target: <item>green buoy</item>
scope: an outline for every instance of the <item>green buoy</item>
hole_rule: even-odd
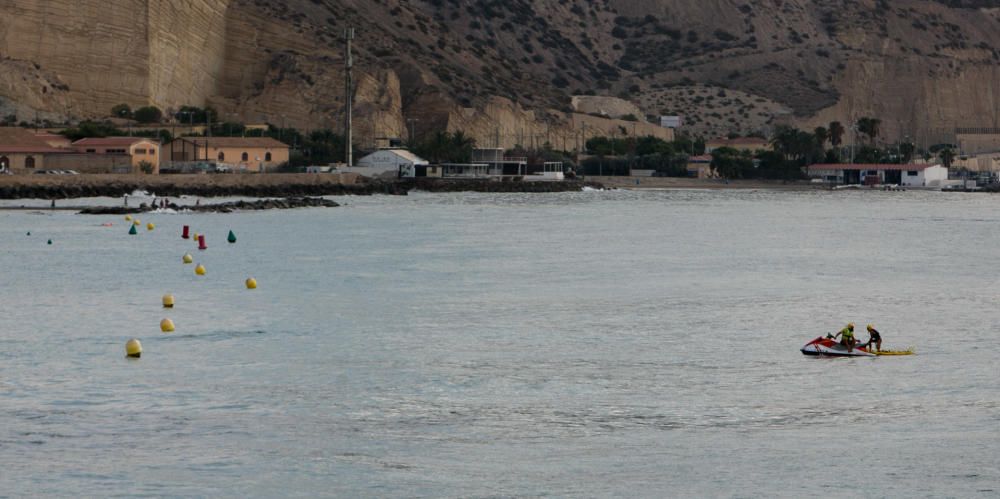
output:
[[[137,231],[134,224],[132,225],[131,226],[129,232],[130,235],[136,235],[137,233]]]
[[[233,231],[231,230],[230,229],[227,239],[229,243],[234,243],[238,240],[237,239]]]
[[[47,242],[48,245],[52,245],[53,244],[51,239],[50,238]]]

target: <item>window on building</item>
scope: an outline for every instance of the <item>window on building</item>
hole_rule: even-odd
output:
[[[267,152],[265,155],[265,161],[269,162],[272,161],[272,154],[271,152]]]
[[[96,149],[86,149],[86,153],[96,153]]]
[[[907,175],[910,176],[918,176],[918,171],[907,171]]]
[[[25,168],[35,168],[35,160],[33,156],[27,156],[25,159]]]
[[[146,149],[135,149],[135,154],[138,155],[146,155],[147,151]]]
[[[5,156],[1,156],[3,157],[0,157],[0,170],[9,170],[10,164],[9,158]]]
[[[879,173],[875,170],[868,170],[866,173],[866,175],[874,176],[878,174]]]
[[[220,151],[217,156],[218,161],[224,161],[225,159],[225,155],[223,151]]]
[[[248,161],[249,159],[249,155],[247,152],[243,152],[242,155],[242,161]]]

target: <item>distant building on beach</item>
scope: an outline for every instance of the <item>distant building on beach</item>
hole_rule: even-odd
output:
[[[1000,128],[992,127],[979,128],[958,128],[954,131],[959,153],[969,155],[1000,152]]]
[[[811,178],[818,179],[834,184],[849,185],[869,185],[892,184],[914,187],[940,187],[948,180],[948,169],[938,164],[815,164],[807,167],[807,173]]]
[[[149,169],[148,173],[159,173],[161,152],[158,140],[139,137],[106,137],[104,138],[84,138],[72,143],[72,147],[76,152],[95,155],[116,156],[123,158],[119,165],[117,173],[142,173],[142,167],[148,164]]]
[[[74,148],[69,140],[62,136],[45,132],[37,133],[23,128],[11,127],[0,127],[0,172],[19,174],[27,174],[52,170],[71,170],[81,173],[101,173],[132,172],[130,157],[126,154],[111,156],[92,154]]]
[[[356,162],[358,166],[338,168],[338,171],[356,173],[368,177],[378,177],[388,175],[394,178],[426,176],[429,162],[425,160],[408,150],[399,148],[391,148],[389,149],[381,149],[365,156]]]
[[[715,177],[714,171],[711,165],[712,159],[711,155],[705,154],[707,155],[692,156],[688,158],[687,171],[688,177],[702,179]]]
[[[269,137],[180,137],[166,144],[165,161],[176,167],[176,164],[209,163],[236,172],[263,172],[268,168],[288,163],[290,152],[288,145]]]

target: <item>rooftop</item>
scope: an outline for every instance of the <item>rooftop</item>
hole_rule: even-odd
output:
[[[158,142],[156,140],[144,137],[106,137],[102,138],[84,138],[76,141],[72,145],[79,146],[130,146],[136,143],[145,141],[148,142]]]
[[[903,171],[917,171],[940,165],[934,164],[815,164],[808,167],[809,170],[880,170]]]
[[[203,147],[205,146],[213,148],[270,148],[274,149],[289,148],[287,144],[270,137],[179,137],[173,141],[186,141]]]
[[[38,137],[31,131],[17,127],[0,127],[0,152],[13,153],[36,153],[65,152],[65,150],[53,147],[42,138]]]

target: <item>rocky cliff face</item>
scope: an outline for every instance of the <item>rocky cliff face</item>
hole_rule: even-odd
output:
[[[867,114],[881,117],[886,139],[907,135],[928,142],[947,140],[955,127],[1000,126],[1000,2],[983,0],[551,0],[188,0],[181,2],[154,0],[0,0],[0,112],[18,114],[20,119],[103,116],[115,103],[154,104],[168,110],[186,104],[216,106],[223,118],[301,127],[341,127],[344,98],[341,34],[348,25],[356,28],[356,136],[363,144],[382,136],[420,135],[437,128],[469,131],[481,144],[571,143],[576,136],[606,133],[638,133],[645,125],[596,118],[603,111],[636,110],[627,103],[591,98],[572,100],[573,95],[617,97],[637,105],[641,119],[661,114],[682,114],[690,130],[708,135],[766,130],[778,122],[812,126],[836,119],[847,123]]]

